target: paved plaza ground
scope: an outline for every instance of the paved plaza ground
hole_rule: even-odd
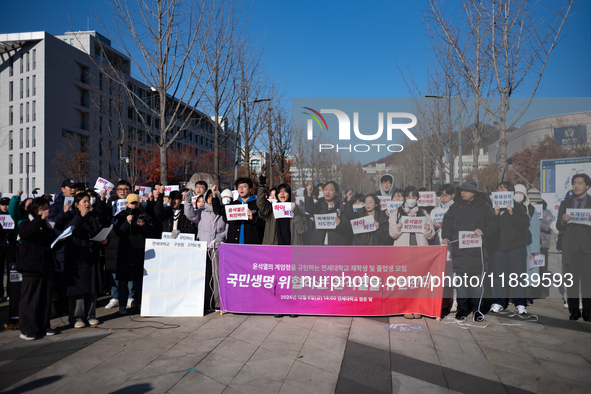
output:
[[[222,393],[422,393],[426,392],[495,393],[591,393],[591,323],[570,321],[555,288],[551,290],[552,299],[538,300],[527,311],[534,316],[526,319],[488,314],[485,322],[461,326],[449,317],[441,321],[431,319],[407,320],[400,316],[367,318],[301,316],[297,318],[214,313],[201,318],[143,318],[138,315],[120,316],[116,310],[97,309],[102,324],[95,328],[72,329],[57,318],[51,323],[62,331],[57,335],[34,341],[21,341],[18,331],[0,331],[0,390],[4,393]],[[387,324],[410,323],[421,327],[419,332],[400,332],[387,330]],[[550,269],[559,273],[556,257],[553,253]],[[5,302],[0,308],[4,317],[7,307]]]

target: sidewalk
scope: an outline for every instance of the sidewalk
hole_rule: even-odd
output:
[[[8,393],[64,393],[79,390],[85,393],[315,393],[360,393],[375,392],[398,393],[436,392],[523,393],[587,393],[591,391],[591,324],[581,321],[571,322],[556,289],[551,289],[552,298],[536,301],[527,311],[539,317],[539,322],[527,322],[518,317],[511,318],[488,314],[485,322],[462,327],[449,318],[439,321],[430,319],[408,320],[401,317],[367,318],[301,316],[297,318],[230,314],[213,314],[200,318],[142,318],[137,315],[121,317],[113,310],[98,309],[102,323],[96,328],[72,329],[64,327],[59,335],[29,342],[18,339],[19,331],[0,331],[0,391]],[[418,332],[398,332],[386,330],[386,324],[411,323],[424,329]],[[557,273],[556,256],[551,255],[551,270]],[[59,318],[52,326],[63,326]]]

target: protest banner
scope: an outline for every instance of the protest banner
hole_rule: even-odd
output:
[[[408,247],[374,246],[365,247],[329,246],[317,247],[220,244],[219,252],[221,310],[241,313],[355,316],[378,316],[408,313],[419,313],[426,316],[441,317],[441,298],[444,290],[436,282],[445,270],[447,246],[412,246]],[[336,283],[338,278],[345,278],[340,284]]]
[[[143,286],[141,304],[141,316],[204,316],[204,309],[205,274],[206,264],[206,242],[175,240],[167,240],[145,239],[145,252]]]
[[[530,254],[528,257],[528,269],[531,269],[539,267],[544,267],[545,265],[545,255],[543,254]]]
[[[381,210],[386,210],[388,202],[391,201],[391,197],[389,196],[378,196],[378,198],[380,202],[380,206]]]
[[[501,208],[505,208],[508,206],[514,207],[514,202],[513,198],[514,196],[514,192],[506,191],[508,192],[492,192],[491,194],[492,206],[493,208],[497,206]]]
[[[112,208],[113,212],[112,213],[114,217],[116,215],[120,212],[126,209],[126,199],[118,199],[113,203]]]
[[[351,224],[353,233],[356,234],[372,232],[377,230],[374,223],[376,219],[371,215],[351,220]]]
[[[293,218],[293,214],[294,204],[289,202],[283,202],[281,203],[274,203],[272,204],[273,208],[273,212],[275,219],[289,218]]]
[[[143,186],[136,186],[136,191],[137,191],[140,198],[148,198],[151,191],[151,187]]]
[[[248,205],[246,204],[233,204],[225,206],[226,216],[227,220],[231,221],[242,220],[248,220],[248,213],[247,215]]]
[[[165,196],[169,196],[171,191],[178,191],[180,190],[179,185],[169,185],[165,186]]]
[[[570,217],[568,223],[580,224],[584,225],[591,226],[591,209],[576,209],[566,208],[566,212]]]
[[[195,234],[187,233],[179,233],[177,237],[178,238],[173,238],[171,232],[162,232],[162,234],[161,239],[166,240],[171,240],[173,239],[187,241],[195,241]]]
[[[424,191],[426,192],[419,192],[419,198],[417,204],[419,207],[434,206],[436,205],[436,193],[434,192]]]
[[[424,229],[425,217],[413,217],[405,216],[399,220],[401,220],[403,224],[401,232],[406,233],[423,233]]]
[[[447,211],[448,210],[440,207],[437,207],[432,210],[430,216],[432,220],[433,223],[442,223],[443,221],[444,216]]]
[[[459,245],[459,249],[472,248],[478,248],[482,246],[482,237],[472,231],[458,231]]]
[[[103,178],[99,177],[96,182],[94,186],[94,190],[102,191],[103,190],[108,190],[109,188],[113,189],[114,188],[114,184],[113,184],[109,181]]]
[[[15,224],[10,215],[6,214],[2,214],[1,216],[0,214],[0,224],[4,230],[14,230],[15,228]]]
[[[336,224],[336,219],[337,215],[336,213],[332,213],[330,214],[315,214],[314,216],[314,220],[316,229],[336,229],[337,225]]]

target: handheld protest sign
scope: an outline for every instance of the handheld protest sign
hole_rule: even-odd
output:
[[[447,209],[446,209],[438,207],[432,210],[430,216],[433,222],[436,223],[442,223],[444,216],[447,211]]]
[[[231,204],[225,206],[227,220],[231,221],[242,220],[248,220],[248,216],[247,212],[248,206],[247,204]]]
[[[180,190],[179,185],[167,185],[169,186],[165,186],[165,196],[169,196],[171,191],[178,191]]]
[[[482,246],[482,237],[472,231],[458,231],[459,245],[459,249],[470,248],[478,248]]]
[[[386,210],[387,208],[387,203],[392,200],[390,196],[383,196],[379,195],[381,196],[377,196],[380,202],[380,209],[382,210]]]
[[[14,230],[15,228],[15,224],[10,215],[6,214],[2,214],[1,216],[0,214],[0,224],[4,230]]]
[[[330,214],[315,214],[314,216],[314,220],[316,229],[336,229],[337,225],[336,224],[336,219],[337,215],[336,213],[332,213]]]
[[[151,191],[151,187],[143,186],[136,186],[136,189],[140,198],[148,198]]]
[[[514,207],[514,202],[513,198],[515,192],[507,191],[505,192],[492,192],[491,194],[492,206],[493,208],[497,206],[501,208],[507,208],[507,206]]]
[[[234,201],[239,199],[239,194],[237,190],[232,190],[232,197]]]
[[[579,224],[591,226],[591,209],[573,209],[569,208],[565,211],[570,217],[568,223]]]
[[[191,203],[194,208],[196,208],[196,203],[199,196],[198,196],[195,195],[191,197]]]
[[[278,202],[278,200],[276,199],[266,199],[272,204],[274,204]]]
[[[425,217],[413,217],[405,216],[400,219],[403,224],[401,231],[404,233],[423,233],[424,229]]]
[[[528,269],[531,269],[539,267],[544,267],[545,265],[545,255],[543,254],[530,254],[528,257]]]
[[[107,190],[110,188],[114,188],[114,184],[113,184],[109,181],[103,178],[99,177],[96,182],[93,189],[101,191],[103,190]]]
[[[113,216],[126,209],[126,199],[118,199],[113,206],[114,211]]]
[[[354,212],[358,212],[357,211],[365,206],[364,204],[353,204],[352,207]]]
[[[394,213],[398,208],[402,206],[403,202],[404,201],[388,201],[386,210],[388,211],[390,215]]]
[[[369,215],[364,217],[350,220],[352,228],[354,234],[366,233],[375,231],[377,230],[374,223],[375,219],[372,215]]]
[[[290,218],[294,217],[293,216],[294,204],[289,202],[282,202],[278,203],[273,203],[273,212],[275,219]]]
[[[435,192],[431,192],[428,191],[424,192],[419,192],[419,198],[417,204],[420,208],[421,207],[435,206],[436,194]]]

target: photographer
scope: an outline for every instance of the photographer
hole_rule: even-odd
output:
[[[118,284],[119,314],[127,314],[126,304],[128,297],[128,282],[133,281],[135,293],[136,305],[141,301],[145,244],[146,238],[156,238],[156,231],[152,225],[150,216],[144,212],[139,203],[139,196],[136,194],[129,194],[126,199],[126,209],[118,213],[115,218],[114,232],[119,238],[119,244],[117,258],[116,276]]]

